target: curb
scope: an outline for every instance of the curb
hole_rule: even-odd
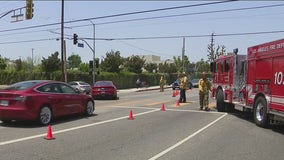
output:
[[[159,90],[161,88],[157,87],[159,88],[153,88],[143,89],[135,91],[133,92],[141,92],[146,91]],[[167,89],[172,87],[170,86],[168,87],[164,87],[164,89]]]

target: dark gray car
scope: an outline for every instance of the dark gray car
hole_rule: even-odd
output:
[[[180,84],[180,80],[178,79],[171,84],[173,90],[177,89],[181,89],[179,88]],[[188,87],[190,90],[193,86],[192,82],[191,81],[190,79],[188,82]]]

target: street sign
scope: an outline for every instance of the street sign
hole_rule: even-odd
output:
[[[23,21],[23,14],[17,14],[19,15],[14,15],[10,17],[12,18],[11,22],[16,22]]]
[[[78,47],[80,47],[84,48],[84,44],[82,43],[78,43]]]

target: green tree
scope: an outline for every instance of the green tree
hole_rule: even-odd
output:
[[[22,61],[21,59],[17,59],[16,61],[15,59],[15,70],[18,71],[19,71],[23,70],[23,66]]]
[[[50,54],[52,55],[47,58],[47,59],[43,57],[42,62],[42,68],[44,72],[51,72],[60,70],[61,66],[61,63],[59,58],[58,57],[59,53],[57,51],[53,54]]]
[[[112,51],[114,50],[111,51],[106,53],[106,57],[102,60],[101,64],[101,68],[103,71],[110,72],[120,72],[120,67],[123,63],[123,59],[120,55],[120,52],[118,51]]]
[[[176,65],[173,63],[168,64],[169,67],[168,68],[166,71],[166,73],[177,73],[178,69]]]
[[[80,63],[79,67],[79,71],[84,72],[89,72],[90,71],[89,64],[90,63]]]
[[[167,63],[165,62],[163,63],[159,63],[158,67],[159,69],[159,73],[166,73],[169,67]]]
[[[146,59],[145,61],[145,59],[140,57],[137,55],[133,55],[130,57],[126,58],[124,66],[126,70],[127,70],[131,72],[138,73],[142,73],[142,68],[145,64]]]
[[[68,67],[66,68],[72,68],[70,69],[77,68],[78,68],[80,64],[82,61],[81,62],[81,58],[78,54],[74,55],[76,54],[71,54],[73,55],[69,56],[67,60],[68,60],[67,64],[68,62]]]
[[[29,71],[29,73],[32,69],[32,64],[27,61],[27,60],[26,60],[19,59],[15,60],[15,70],[18,71]]]
[[[7,66],[6,60],[4,58],[0,57],[0,70],[5,70]]]
[[[216,49],[215,47],[214,38],[214,33],[212,33],[210,43],[207,48],[208,56],[207,54],[208,60],[209,62],[213,62],[215,59],[219,58],[220,55],[225,55],[226,50],[224,45],[218,45]]]
[[[158,65],[155,63],[148,63],[144,65],[145,70],[150,73],[153,73],[153,71],[157,71]]]
[[[199,60],[201,61],[196,62],[197,70],[195,71],[202,72],[209,72],[210,70],[210,64],[206,61],[204,61],[204,59]]]
[[[178,70],[175,64],[173,63],[169,63],[163,62],[165,63],[160,63],[159,66],[159,72],[162,73],[176,73]]]
[[[175,56],[173,57],[174,61],[175,66],[176,64],[177,70],[177,71],[181,73],[182,71],[183,73],[183,64],[182,60],[180,56],[176,57]],[[190,68],[190,63],[188,58],[185,54],[184,58],[184,62],[185,72],[189,66]]]

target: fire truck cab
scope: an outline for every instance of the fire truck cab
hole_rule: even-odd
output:
[[[275,122],[284,121],[284,39],[279,40],[254,46],[248,48],[247,55],[238,55],[236,49],[233,55],[221,56],[213,62],[210,66],[213,78],[212,95],[216,100],[216,107],[219,112],[228,111],[235,109],[253,112],[254,120],[257,126],[265,127],[271,123],[269,122]]]

